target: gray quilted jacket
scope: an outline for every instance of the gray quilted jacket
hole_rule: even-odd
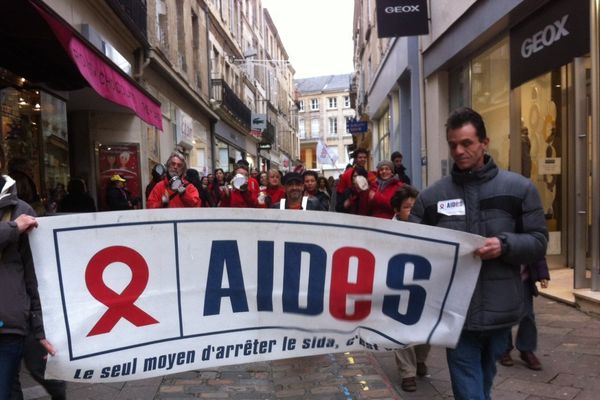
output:
[[[529,180],[518,174],[499,169],[491,157],[486,156],[484,166],[479,170],[464,172],[454,168],[451,175],[442,179],[421,192],[411,212],[410,221],[477,234],[486,237],[500,237],[503,243],[501,257],[483,261],[477,284],[471,300],[465,324],[463,329],[478,331],[509,327],[517,323],[522,316],[523,306],[523,295],[520,271],[520,265],[536,262],[545,256],[548,236],[544,213],[537,190]],[[463,199],[465,210],[464,215],[448,215],[438,212],[438,201]]]

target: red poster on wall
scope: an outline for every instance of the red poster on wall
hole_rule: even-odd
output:
[[[98,149],[99,190],[98,194],[99,210],[108,210],[106,199],[106,193],[109,186],[111,177],[117,175],[126,180],[125,186],[131,195],[132,202],[140,205],[135,208],[141,208],[141,204],[142,186],[140,170],[139,144],[100,144]]]

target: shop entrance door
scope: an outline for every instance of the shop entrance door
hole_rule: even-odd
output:
[[[569,126],[568,71],[567,65],[540,75],[520,86],[521,141],[520,139],[521,174],[530,179],[537,189],[540,196],[549,233],[548,260],[551,267],[569,265],[568,254],[570,234],[567,219],[568,167],[566,138],[571,130]]]
[[[591,129],[592,124],[591,77],[591,60],[589,56],[575,59],[573,63],[574,133],[568,137],[573,150],[573,172],[574,186],[572,202],[573,206],[570,216],[573,220],[569,224],[573,230],[573,244],[574,288],[587,288],[591,286],[592,244],[592,171],[593,149]]]

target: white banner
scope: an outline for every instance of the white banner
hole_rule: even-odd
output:
[[[335,166],[338,159],[337,149],[331,149],[324,143],[322,139],[319,139],[316,150],[317,154],[317,159],[318,163],[323,164],[329,164]]]
[[[101,382],[132,380],[209,367],[362,349],[385,350],[416,343],[455,346],[482,262],[472,252],[483,243],[483,237],[422,225],[344,214],[306,211],[235,209],[168,209],[84,214],[39,218],[39,227],[30,234],[44,315],[46,335],[59,352],[48,360],[47,377],[72,381]]]

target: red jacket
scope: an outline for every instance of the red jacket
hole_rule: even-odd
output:
[[[259,186],[258,182],[255,178],[249,177],[248,180],[248,189],[244,192],[234,189],[230,190],[230,194],[228,203],[226,207],[241,208],[258,208],[258,200]]]
[[[264,195],[270,197],[270,202],[268,205],[267,203],[259,204],[259,208],[270,208],[272,204],[278,203],[286,195],[285,190],[281,185],[277,187],[267,187],[264,191],[260,192],[265,194]]]
[[[150,193],[147,202],[147,208],[164,208],[163,201],[163,195],[169,199],[168,208],[201,207],[201,201],[197,189],[190,183],[186,180],[182,178],[183,181],[186,186],[186,191],[181,195],[178,194],[170,189],[168,179],[167,177],[156,184]]]
[[[369,201],[369,211],[368,215],[380,218],[391,219],[395,214],[391,204],[391,200],[396,191],[405,185],[396,178],[392,177],[381,191],[379,181],[375,181],[370,190],[375,192],[374,196]]]

